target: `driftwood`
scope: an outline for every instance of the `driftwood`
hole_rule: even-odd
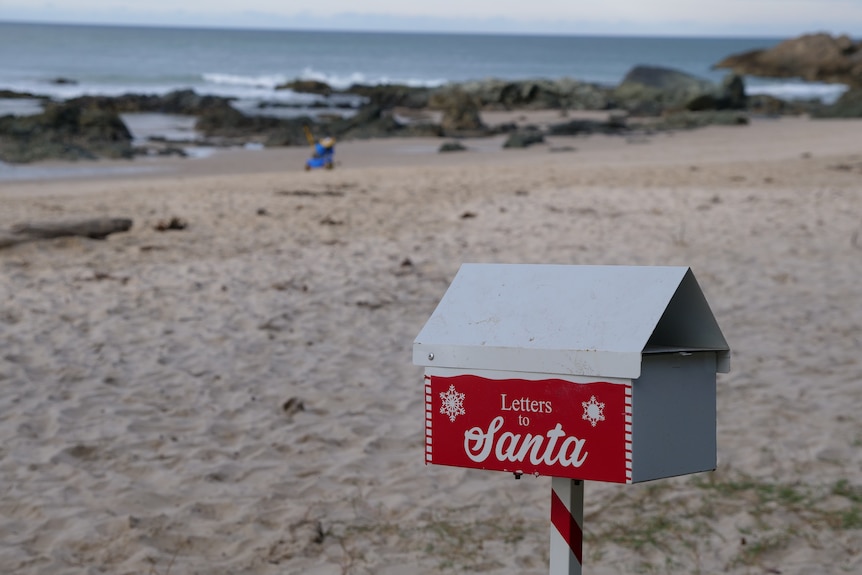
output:
[[[95,239],[104,239],[110,234],[127,231],[132,227],[133,221],[127,218],[95,218],[84,220],[74,220],[58,222],[40,222],[26,223],[15,225],[8,232],[0,231],[0,248],[3,248],[30,241],[74,236]]]

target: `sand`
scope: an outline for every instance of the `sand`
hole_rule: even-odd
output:
[[[550,479],[423,465],[422,369],[411,364],[411,343],[463,262],[662,265],[691,266],[733,351],[731,373],[718,378],[719,471],[634,486],[587,483],[585,573],[862,573],[862,241],[862,149],[859,122],[788,118],[629,139],[615,137],[559,138],[529,150],[500,150],[500,140],[470,140],[464,153],[436,154],[437,140],[379,141],[339,144],[336,170],[303,173],[304,149],[220,153],[204,159],[99,164],[73,173],[56,164],[0,183],[0,229],[25,221],[108,216],[134,218],[133,230],[101,241],[74,238],[28,243],[0,251],[0,565],[4,573],[86,574],[417,574],[479,572],[534,575],[548,572]],[[185,230],[159,232],[155,225],[176,216],[189,224]]]

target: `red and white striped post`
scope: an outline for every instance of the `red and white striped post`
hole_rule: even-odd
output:
[[[553,477],[551,495],[550,571],[550,575],[581,575],[582,571],[583,517],[584,501],[584,481],[565,478]]]

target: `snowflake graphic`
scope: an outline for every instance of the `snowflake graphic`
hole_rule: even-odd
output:
[[[454,385],[450,385],[448,391],[444,393],[440,393],[440,397],[442,402],[440,413],[449,416],[450,422],[454,422],[458,415],[464,415],[465,411],[462,405],[466,394],[457,392]]]
[[[603,412],[605,404],[596,400],[595,396],[591,396],[590,402],[581,402],[584,409],[583,420],[588,420],[594,428],[598,421],[604,421],[605,419]]]

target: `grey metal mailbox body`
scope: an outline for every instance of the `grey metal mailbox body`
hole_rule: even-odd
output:
[[[581,479],[632,483],[715,469],[716,465],[716,373],[729,371],[729,347],[690,268],[682,267],[464,264],[413,344],[413,362],[426,368],[426,463],[430,463]]]

